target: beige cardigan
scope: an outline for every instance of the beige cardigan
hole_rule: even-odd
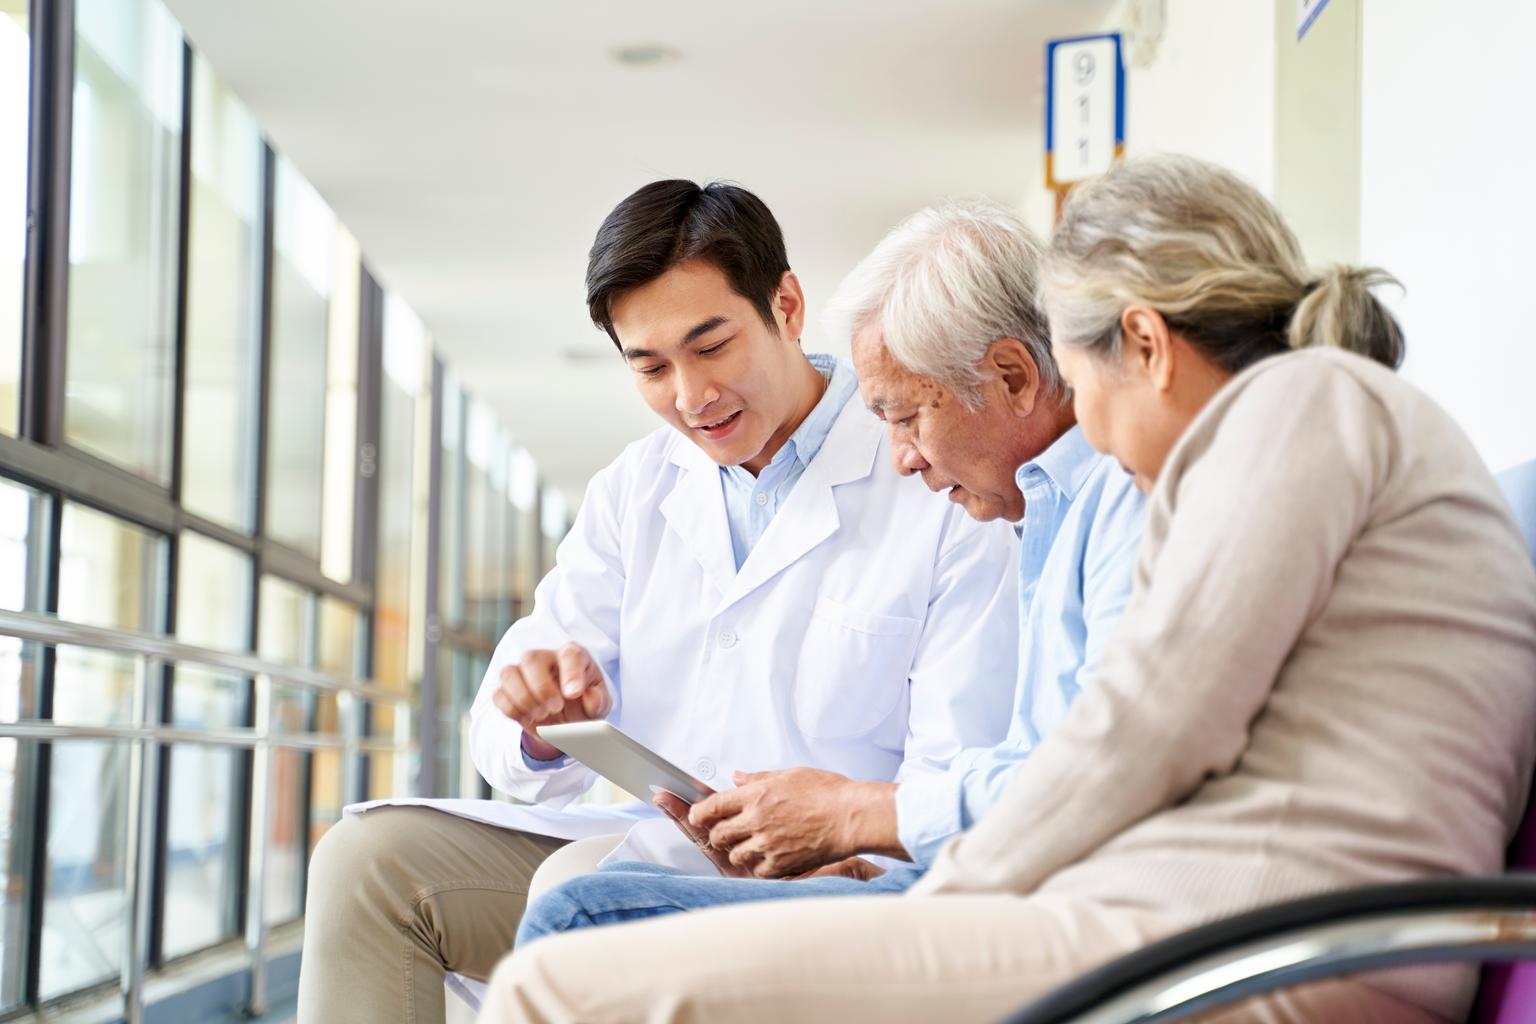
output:
[[[1151,498],[1132,599],[1092,683],[978,826],[950,843],[914,893],[1049,892],[1169,912],[1182,924],[1194,924],[1277,901],[1349,886],[1429,876],[1498,871],[1525,804],[1536,742],[1536,570],[1494,481],[1457,425],[1426,396],[1385,368],[1338,350],[1306,350],[1262,361],[1227,384],[1191,424],[1170,455]],[[1399,975],[1383,984],[1448,1017],[1463,1011],[1467,974]]]

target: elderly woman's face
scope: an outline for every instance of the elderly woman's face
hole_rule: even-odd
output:
[[[1128,472],[1134,473],[1138,487],[1147,492],[1157,480],[1167,456],[1191,421],[1231,376],[1180,335],[1170,329],[1161,315],[1148,307],[1131,307],[1121,315],[1119,356],[1104,358],[1085,350],[1059,345],[1053,347],[1061,372],[1073,390],[1075,414],[1087,440],[1100,451],[1114,456]]]
[[[1095,449],[1115,457],[1125,470],[1134,475],[1137,487],[1145,492],[1151,489],[1166,452],[1148,443],[1159,431],[1150,428],[1160,419],[1154,394],[1139,375],[1127,371],[1120,360],[1107,359],[1082,349],[1057,344],[1053,349],[1061,374],[1072,390],[1075,415],[1086,439]]]

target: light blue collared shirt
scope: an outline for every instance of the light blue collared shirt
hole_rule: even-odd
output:
[[[720,471],[725,507],[736,567],[739,571],[753,548],[763,535],[777,511],[818,452],[847,402],[857,389],[857,381],[852,368],[829,355],[808,354],[807,359],[828,381],[824,394],[810,413],[757,476],[738,466],[721,466]]]
[[[916,864],[930,865],[944,842],[974,824],[1003,792],[1012,767],[1025,760],[1088,682],[1131,593],[1133,569],[1143,524],[1144,498],[1115,460],[1093,451],[1076,425],[1036,459],[1020,468],[1015,476],[1026,503],[1020,530],[1020,659],[1014,711],[1007,736],[999,746],[963,749],[944,773],[914,776],[897,789],[898,837]]]

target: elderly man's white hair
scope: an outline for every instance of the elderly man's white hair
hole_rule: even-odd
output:
[[[979,387],[987,378],[979,366],[990,345],[1003,338],[1016,338],[1025,345],[1038,366],[1046,399],[1064,395],[1061,379],[1050,350],[1046,316],[1036,302],[1037,275],[1044,248],[1019,218],[998,207],[975,201],[953,201],[917,212],[890,232],[844,280],[829,304],[824,320],[833,336],[848,338],[874,324],[888,352],[903,367],[941,383],[972,410],[980,405]]]

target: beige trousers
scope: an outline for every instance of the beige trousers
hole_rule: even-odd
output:
[[[1160,916],[1059,896],[1000,896],[856,897],[746,904],[551,936],[507,958],[496,968],[479,1021],[483,1024],[611,1024],[694,1024],[710,1021],[750,1024],[878,1022],[885,1024],[954,1024],[993,1021],[1092,967],[1178,930]],[[1307,985],[1201,1021],[1246,1024],[1437,1024],[1439,1018],[1356,981]]]
[[[387,807],[344,817],[318,843],[309,868],[298,1012],[299,1024],[387,1023],[441,1024],[445,1016],[444,976],[448,970],[484,980],[498,959],[511,949],[525,904],[529,881],[540,864],[566,841],[492,827],[422,807]]]

